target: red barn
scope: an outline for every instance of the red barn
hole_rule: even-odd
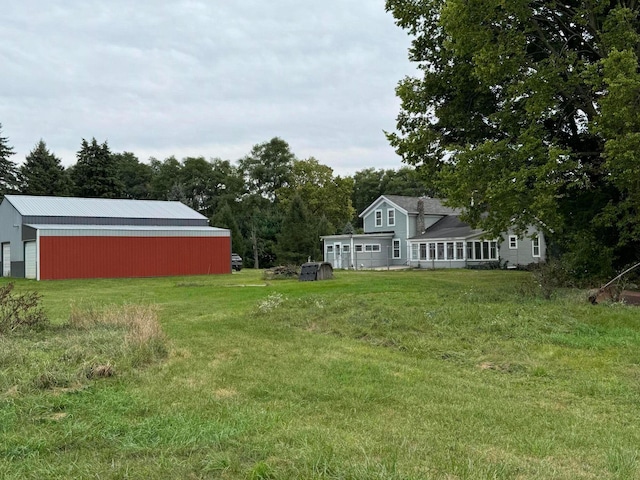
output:
[[[142,200],[6,195],[0,206],[1,271],[3,276],[46,279],[137,277],[231,273],[231,240],[229,230],[209,226],[207,218],[179,202],[151,201]]]

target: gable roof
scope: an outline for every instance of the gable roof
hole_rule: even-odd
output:
[[[10,203],[22,216],[60,217],[126,218],[135,219],[151,218],[156,219],[175,219],[206,220],[205,216],[177,201],[170,201],[115,199],[43,196],[5,195],[4,199]]]
[[[461,221],[456,215],[447,215],[425,230],[425,232],[420,235],[412,237],[412,239],[437,239],[466,238],[482,234],[484,230],[472,229],[470,225]]]
[[[461,210],[444,206],[441,200],[429,197],[418,197],[394,195],[382,195],[360,214],[360,217],[364,217],[382,201],[386,201],[394,205],[407,214],[418,214],[418,203],[420,199],[424,202],[424,213],[434,215],[459,215]]]

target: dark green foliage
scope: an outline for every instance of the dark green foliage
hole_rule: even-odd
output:
[[[17,330],[26,329],[34,329],[41,328],[48,323],[48,319],[42,309],[40,304],[41,298],[39,294],[35,292],[30,292],[19,294],[14,293],[14,283],[9,283],[0,287],[0,335],[7,335]]]
[[[316,223],[309,215],[305,203],[299,195],[295,195],[292,199],[288,209],[283,219],[282,228],[279,235],[276,249],[278,261],[284,264],[301,264],[305,262],[314,255],[319,238],[317,234]]]
[[[288,143],[278,137],[274,137],[270,141],[255,145],[249,155],[240,160],[239,165],[244,175],[247,188],[250,193],[261,195],[271,200],[275,200],[277,191],[289,183],[295,155],[290,150]]]
[[[161,161],[154,158],[150,158],[150,166],[152,170],[151,191],[151,198],[159,200],[169,200],[175,185],[179,182],[181,166],[179,161],[173,156]]]
[[[561,248],[560,253],[576,256],[582,252],[613,251],[613,261],[628,262],[621,253],[640,241],[640,190],[638,179],[640,123],[640,27],[638,2],[537,2],[486,0],[467,2],[456,0],[423,1],[387,0],[386,8],[393,13],[397,23],[414,37],[409,59],[418,63],[422,77],[403,79],[396,90],[403,104],[397,120],[397,132],[387,136],[406,163],[419,167],[428,186],[447,198],[450,204],[465,210],[465,220],[496,235],[511,225],[522,231],[530,224],[542,228]],[[587,238],[592,242],[590,250],[575,243]]]
[[[9,145],[7,137],[1,137],[2,127],[0,123],[0,200],[5,194],[15,192],[17,184],[16,173],[17,175],[17,168],[14,162],[8,158],[15,154],[14,148]]]
[[[83,138],[81,148],[77,154],[78,161],[72,170],[71,175],[75,186],[74,190],[75,196],[98,198],[121,198],[124,193],[124,187],[118,175],[118,165],[116,159],[112,156],[106,141],[100,146],[94,137],[90,144]]]
[[[134,153],[129,152],[112,154],[117,167],[117,176],[120,182],[123,186],[123,197],[133,199],[149,199],[151,196],[151,188],[152,170],[150,165],[140,162]]]
[[[245,250],[244,241],[237,221],[229,205],[224,203],[213,218],[211,219],[210,224],[215,227],[225,228],[230,229],[232,241],[232,251],[244,255]]]
[[[61,160],[48,150],[45,142],[41,139],[30,153],[26,156],[25,163],[21,165],[19,169],[20,183],[21,183],[20,190],[22,194],[31,195],[70,196],[72,184],[68,174],[62,165]]]

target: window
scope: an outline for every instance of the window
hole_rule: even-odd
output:
[[[365,245],[365,251],[368,252],[380,252],[381,249],[379,244],[371,244],[369,245]]]
[[[395,210],[393,209],[388,209],[387,212],[387,225],[390,226],[395,226]]]
[[[533,257],[540,257],[540,240],[538,236],[534,236],[533,238],[532,236],[532,253]]]
[[[393,257],[394,259],[398,259],[401,258],[401,251],[400,240],[395,240],[394,238],[393,243]]]
[[[342,247],[343,253],[349,253],[350,249],[350,245],[343,245]]]
[[[383,224],[382,214],[382,210],[376,210],[375,213],[375,226],[377,227],[381,227]]]
[[[363,245],[359,244],[356,244],[355,247],[355,251],[356,253],[364,251],[363,250]]]
[[[329,245],[325,248],[327,248],[327,253],[333,253],[333,246],[331,245]]]
[[[460,260],[464,259],[464,242],[456,242],[456,259]]]
[[[419,258],[419,250],[420,246],[417,244],[411,244],[411,256],[412,260],[418,260]]]
[[[429,246],[429,256],[428,258],[432,260],[435,260],[436,256],[436,244],[434,243],[430,243]],[[426,259],[427,259],[426,255],[425,258]]]
[[[454,259],[454,243],[452,242],[447,242],[446,246],[447,252],[447,259],[450,260]]]
[[[518,237],[515,235],[510,235],[508,239],[509,245],[509,249],[517,249],[518,247]]]
[[[498,256],[497,241],[473,241],[471,242],[467,242],[467,260],[497,260]]]

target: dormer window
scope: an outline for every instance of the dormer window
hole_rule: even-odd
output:
[[[387,225],[390,226],[395,226],[395,209],[388,209],[387,212]]]

